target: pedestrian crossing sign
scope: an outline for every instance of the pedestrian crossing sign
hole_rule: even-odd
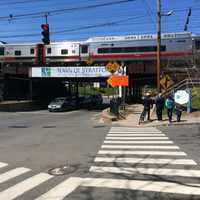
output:
[[[165,89],[166,89],[173,85],[174,83],[174,82],[169,75],[165,75],[161,78],[160,82],[161,86]]]

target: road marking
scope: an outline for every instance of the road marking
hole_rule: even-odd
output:
[[[2,168],[8,166],[8,164],[6,163],[0,162],[0,168]]]
[[[109,131],[109,134],[114,133],[112,134],[117,134],[117,133],[121,134],[125,133],[129,134],[128,133],[132,134],[130,133],[135,134],[133,133],[137,134],[141,133],[142,134],[160,134],[163,132],[157,131],[158,132],[150,131]]]
[[[169,140],[169,138],[167,137],[106,137],[107,140]]]
[[[158,146],[150,145],[152,146],[142,145],[102,145],[101,148],[114,149],[181,149],[177,146]]]
[[[74,191],[81,183],[82,182],[82,178],[72,177],[70,178],[69,178],[55,187],[53,188],[49,191],[38,198],[35,200],[60,200],[64,199],[67,195]]]
[[[81,186],[90,187],[99,187],[104,188],[102,187],[118,189],[136,190],[145,191],[157,192],[168,193],[177,194],[196,195],[200,195],[200,184],[197,184],[193,185],[189,183],[183,183],[185,184],[160,181],[156,181],[136,180],[129,180],[101,178],[84,178],[82,183]]]
[[[168,156],[166,155],[173,156],[184,156],[188,155],[184,152],[172,151],[162,151],[164,152],[160,151],[135,151],[119,150],[101,150],[97,153],[100,154],[116,154],[131,155],[129,154],[136,155],[164,155]]]
[[[52,178],[54,176],[49,175],[45,173],[40,173],[17,184],[1,192],[0,193],[0,199],[5,200],[10,200],[14,199],[19,196],[28,191],[40,184]]]
[[[198,164],[194,161],[190,159],[164,159],[146,158],[136,158],[114,157],[96,157],[94,161],[95,162],[106,162],[123,163],[141,164],[161,164],[178,165],[196,165]]]
[[[31,171],[31,169],[20,167],[22,168],[18,168],[14,169],[2,174],[0,174],[0,183],[2,183],[6,181],[16,177],[25,173]]]
[[[137,167],[133,168],[115,167],[104,167],[92,166],[89,171],[91,172],[106,173],[112,173],[129,174],[138,174],[136,173],[144,174],[155,175],[159,175],[164,176],[162,175],[171,176],[175,176],[192,177],[200,177],[200,170],[180,169],[175,169],[151,168],[139,168]]]
[[[138,133],[132,134],[127,134],[123,133],[125,134],[107,134],[107,136],[135,136],[133,137],[138,136],[167,136],[164,134],[136,134]]]
[[[105,140],[104,143],[111,144],[121,143],[126,144],[173,144],[173,142],[171,141],[123,141],[119,140],[117,141],[109,140]]]
[[[142,127],[144,128],[138,127],[111,127],[112,128],[109,130],[113,131],[117,130],[128,131],[156,131],[154,132],[159,131],[161,131],[156,128],[152,127]]]

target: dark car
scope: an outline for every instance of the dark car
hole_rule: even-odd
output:
[[[95,95],[85,96],[83,100],[82,101],[82,107],[87,108],[94,106],[101,105],[103,103],[103,99],[101,94],[97,94]]]
[[[77,108],[77,102],[76,98],[72,97],[60,97],[56,98],[52,101],[51,102],[48,106],[48,110],[51,112],[61,111],[65,111],[72,110]]]

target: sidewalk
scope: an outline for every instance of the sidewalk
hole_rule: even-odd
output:
[[[114,121],[111,120],[116,119],[111,115],[109,114],[108,109],[103,111],[102,113],[102,117],[100,120],[101,123],[112,123],[112,125],[121,126],[136,126],[140,127],[156,126],[166,126],[175,125],[190,124],[194,124],[199,123],[200,125],[200,112],[194,112],[189,114],[185,112],[183,112],[181,120],[181,122],[176,122],[176,117],[177,116],[173,115],[173,120],[170,124],[166,115],[163,117],[163,121],[158,121],[156,118],[155,112],[152,112],[151,115],[151,121],[147,121],[139,125],[139,118],[141,113],[143,109],[143,105],[139,104],[135,104],[131,105],[128,105],[126,109],[127,111],[127,115],[126,119]]]

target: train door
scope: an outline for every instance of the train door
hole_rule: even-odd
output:
[[[82,61],[84,61],[88,59],[89,57],[89,45],[87,44],[83,44],[81,45],[80,46],[80,56]]]

